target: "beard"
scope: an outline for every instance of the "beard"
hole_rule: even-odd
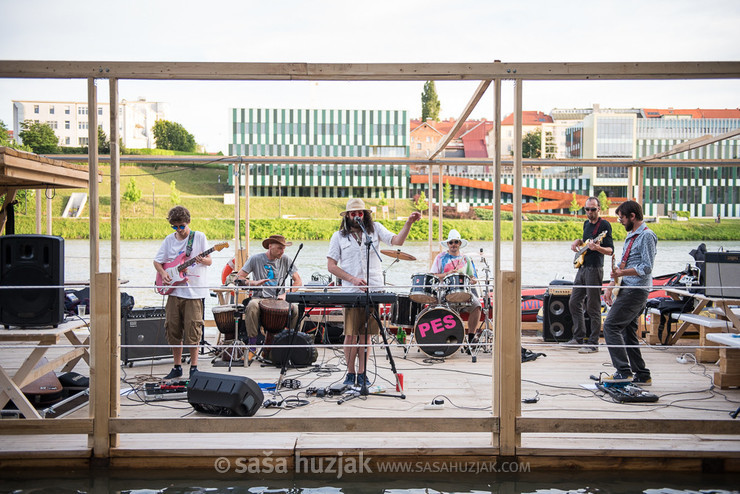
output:
[[[625,228],[627,232],[629,232],[633,231],[634,227],[634,221],[630,220],[627,220],[629,221],[625,224]]]

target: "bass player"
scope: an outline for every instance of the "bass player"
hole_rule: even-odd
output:
[[[611,256],[614,250],[611,224],[600,217],[600,203],[596,197],[589,197],[586,201],[584,208],[588,217],[583,226],[583,237],[574,241],[570,249],[577,253],[575,258],[574,265],[578,270],[574,282],[574,287],[570,296],[569,307],[573,321],[572,334],[572,339],[563,345],[567,348],[578,349],[580,353],[593,353],[598,351],[599,337],[601,330],[601,289],[603,277],[604,255]],[[584,310],[584,300],[590,319],[590,326],[587,332]]]
[[[182,344],[189,345],[190,361],[190,376],[197,372],[198,356],[198,346],[201,340],[203,325],[204,299],[208,296],[206,268],[212,264],[211,255],[205,255],[207,250],[207,240],[204,233],[190,230],[190,213],[184,206],[175,206],[168,213],[167,219],[174,231],[164,239],[154,259],[153,264],[163,283],[169,285],[176,282],[164,266],[174,260],[184,252],[186,259],[197,253],[193,258],[195,262],[188,269],[186,282],[174,286],[168,297],[165,308],[165,332],[168,343],[172,346],[175,366],[164,379],[174,379],[182,376],[181,362],[183,350]]]

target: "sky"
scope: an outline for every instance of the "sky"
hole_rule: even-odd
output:
[[[375,63],[560,62],[739,61],[740,57],[740,0],[511,0],[427,1],[409,0],[358,2],[343,0],[283,1],[101,0],[0,0],[0,61],[11,60]],[[420,118],[423,82],[235,82],[119,81],[119,98],[168,102],[171,120],[182,123],[209,152],[228,151],[230,107],[376,109],[407,110],[410,118]],[[740,80],[705,80],[697,81],[629,81],[525,82],[523,109],[549,112],[554,108],[585,107],[731,108],[740,108]],[[0,119],[12,127],[12,100],[87,101],[85,80],[0,79]],[[457,118],[478,86],[478,81],[437,81],[442,118]],[[469,118],[492,118],[494,110],[490,88]],[[505,81],[502,86],[502,116],[513,110],[513,82]],[[107,101],[107,82],[99,81],[98,99]]]

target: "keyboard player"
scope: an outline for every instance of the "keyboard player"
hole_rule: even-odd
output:
[[[358,198],[352,198],[347,202],[346,210],[340,213],[342,219],[340,230],[334,233],[330,241],[327,263],[328,271],[341,280],[342,291],[352,292],[383,291],[382,269],[376,252],[381,241],[391,246],[401,246],[405,241],[413,223],[419,220],[422,215],[418,212],[411,213],[399,234],[393,234],[382,225],[373,221],[370,210],[366,208],[364,201]],[[371,336],[379,333],[380,328],[374,318],[369,319],[367,326],[367,334],[365,334],[365,309],[344,307],[344,352],[347,365],[347,373],[343,384],[363,387],[370,385],[366,373],[366,347],[348,346],[349,345],[368,345]],[[367,270],[367,249],[363,241],[363,233],[360,221],[374,244],[375,250],[370,249],[369,274]]]

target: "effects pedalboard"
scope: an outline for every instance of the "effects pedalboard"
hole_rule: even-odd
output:
[[[145,383],[144,395],[147,400],[172,400],[187,399],[187,380],[183,380],[179,381],[174,381],[154,383]]]

